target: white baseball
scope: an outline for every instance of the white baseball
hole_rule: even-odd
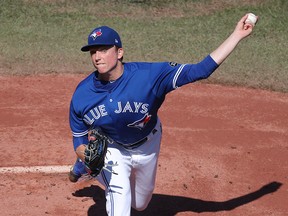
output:
[[[252,13],[249,13],[247,19],[246,18],[245,23],[248,23],[253,25],[254,27],[257,21],[257,16]]]

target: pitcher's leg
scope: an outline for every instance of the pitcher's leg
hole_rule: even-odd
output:
[[[132,201],[132,207],[137,210],[140,211],[144,210],[148,205],[152,197],[153,192],[155,185],[157,166],[161,140],[162,133],[161,129],[161,125],[158,125],[157,132],[152,136],[150,138],[145,144],[137,149],[139,152],[139,154],[136,153],[132,155],[134,163],[131,181],[132,185],[131,187]],[[143,152],[143,154],[140,153]]]
[[[117,161],[117,165],[111,167],[107,169],[110,169],[114,171],[112,172],[103,169],[101,173],[97,178],[99,182],[105,186],[106,202],[106,208],[108,216],[129,216],[131,211],[131,190],[130,185],[131,163],[131,158],[129,154],[125,151],[121,152],[117,147],[118,146],[112,144],[113,148],[108,148],[109,152],[107,153],[107,157],[105,162],[109,164],[115,164]]]
[[[157,167],[157,165],[154,166],[151,166],[151,171],[150,171],[146,173],[142,173],[135,171],[134,175],[133,173],[133,178],[135,179],[131,180],[132,186],[131,185],[132,206],[135,210],[142,211],[147,208],[148,205],[152,197],[154,188],[155,186],[156,169],[153,167]]]

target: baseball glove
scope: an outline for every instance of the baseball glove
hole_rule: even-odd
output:
[[[102,169],[104,168],[105,164],[105,158],[109,141],[109,138],[95,129],[94,129],[90,131],[89,142],[86,147],[84,153],[85,159],[84,163],[88,169],[89,174],[94,177],[98,176]]]

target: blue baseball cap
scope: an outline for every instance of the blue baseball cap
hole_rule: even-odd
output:
[[[107,26],[101,26],[96,28],[89,34],[88,39],[88,45],[82,47],[81,50],[81,51],[85,52],[89,51],[91,47],[95,46],[106,45],[114,45],[120,48],[122,47],[122,45],[120,37],[118,33],[113,29]]]

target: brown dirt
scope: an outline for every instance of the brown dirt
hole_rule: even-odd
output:
[[[241,88],[236,88],[197,83],[184,87],[170,94],[160,111],[164,131],[158,170],[155,192],[148,209],[141,213],[133,212],[133,215],[195,215],[200,212],[204,215],[269,215],[280,216],[287,214],[288,181],[288,94]],[[68,109],[71,96],[77,84],[84,76],[80,75],[45,75],[41,76],[0,76],[0,105],[1,167],[23,166],[68,165],[73,163],[75,159],[68,122]],[[94,180],[84,181],[74,184],[68,181],[67,174],[26,173],[22,174],[0,174],[0,186],[1,194],[0,215],[32,215],[105,215],[105,200],[102,187]]]

